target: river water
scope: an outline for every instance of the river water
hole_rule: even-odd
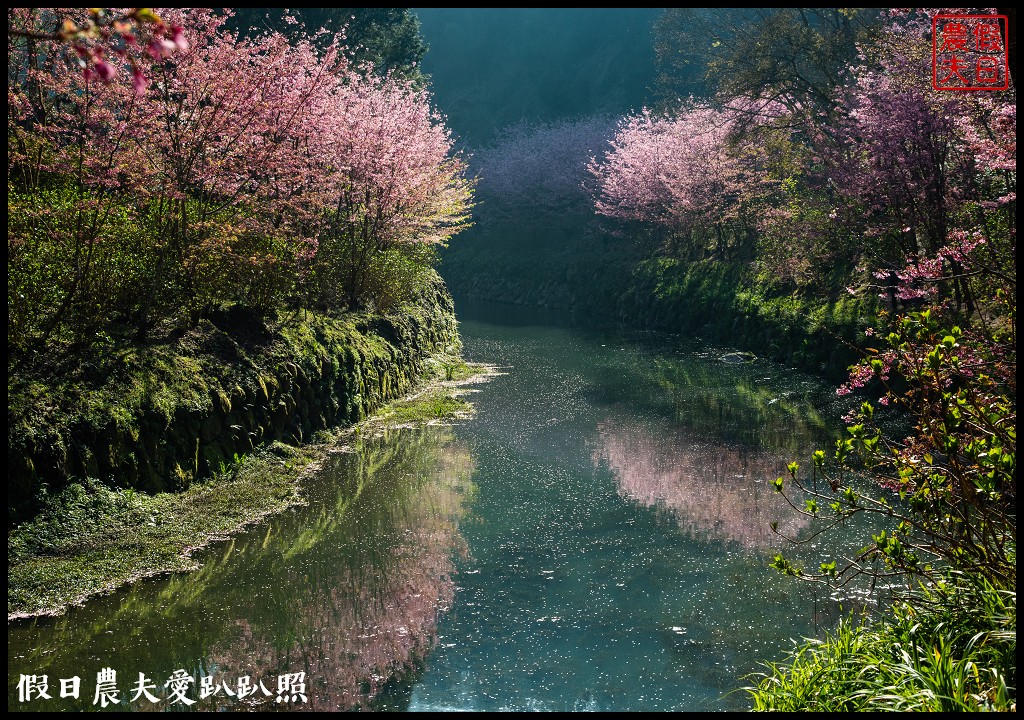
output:
[[[468,359],[501,365],[501,374],[472,388],[476,417],[448,426],[394,430],[338,448],[304,488],[308,502],[205,551],[199,571],[145,581],[55,618],[9,623],[9,709],[100,710],[104,699],[96,674],[110,667],[106,709],[602,710],[732,710],[750,707],[742,688],[765,661],[780,659],[795,639],[820,634],[851,608],[856,596],[837,598],[766,569],[780,543],[769,524],[794,537],[809,534],[807,519],[786,506],[770,485],[792,459],[804,459],[837,436],[842,408],[828,384],[767,361],[723,362],[727,350],[680,338],[583,331],[473,308],[460,323]],[[821,541],[832,552],[859,546],[865,532],[850,527]],[[813,542],[790,553],[814,568],[826,551]],[[38,684],[46,674],[48,698],[22,699],[28,675]]]

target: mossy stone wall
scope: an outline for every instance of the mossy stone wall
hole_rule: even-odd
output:
[[[199,347],[180,357],[202,369],[183,380],[170,371],[131,378],[132,386],[148,382],[154,389],[119,405],[116,383],[80,391],[103,397],[88,403],[69,397],[49,397],[50,405],[66,409],[61,413],[41,408],[43,400],[21,401],[9,407],[8,488],[12,520],[32,509],[42,484],[52,493],[78,478],[93,477],[108,485],[154,492],[184,489],[195,479],[210,476],[257,447],[278,440],[295,443],[309,440],[317,430],[358,422],[385,403],[408,392],[422,376],[427,359],[436,354],[460,350],[452,299],[440,278],[411,303],[392,314],[335,319],[302,313],[275,329],[260,345],[238,345],[232,335],[231,316],[218,327],[205,319],[192,335]],[[101,410],[82,411],[84,405]]]

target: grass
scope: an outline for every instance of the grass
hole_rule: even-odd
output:
[[[812,640],[794,650],[787,662],[769,665],[768,672],[761,675],[756,686],[744,688],[752,697],[755,710],[814,712],[887,711],[1016,711],[1016,630],[1016,591],[999,589],[975,578],[956,576],[942,586],[922,593],[911,602],[896,604],[890,617],[870,625],[847,620],[822,640]]]
[[[360,424],[359,431],[364,434],[378,432],[387,427],[410,426],[470,417],[472,413],[472,405],[463,396],[474,391],[467,387],[497,374],[496,367],[476,363],[467,363],[460,358],[447,356],[437,356],[427,363],[431,378],[420,390],[384,406],[375,416]]]
[[[42,512],[8,533],[8,618],[59,614],[93,596],[148,576],[195,569],[192,553],[269,515],[302,502],[301,481],[304,474],[313,471],[328,447],[354,432],[374,432],[399,425],[411,425],[466,416],[471,409],[460,387],[488,375],[490,369],[447,358],[445,362],[458,368],[459,381],[446,380],[445,364],[434,362],[435,371],[418,392],[394,402],[356,426],[317,434],[318,443],[296,447],[277,442],[245,457],[207,482],[194,484],[184,492],[149,495],[131,490],[110,488],[94,480],[73,484],[44,500]]]
[[[301,502],[298,479],[315,455],[311,451],[277,443],[265,451],[248,456],[231,470],[180,493],[160,493],[153,496],[128,490],[113,490],[93,480],[73,484],[47,501],[42,512],[8,534],[8,618],[59,613],[69,606],[80,604],[87,598],[149,575],[194,569],[191,553],[212,541],[237,531],[263,517]]]
[[[440,369],[440,373],[445,381],[453,382],[457,382],[469,379],[480,374],[483,366],[472,363],[468,363],[459,357],[443,356],[433,361]]]
[[[412,400],[394,404],[390,407],[385,419],[401,425],[423,422],[443,418],[447,416],[465,413],[470,409],[469,403],[463,399],[454,395],[450,390],[442,388],[429,391]]]

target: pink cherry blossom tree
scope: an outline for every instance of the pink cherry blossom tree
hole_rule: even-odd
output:
[[[352,309],[368,304],[387,305],[400,297],[387,276],[421,267],[426,258],[468,224],[472,184],[465,176],[466,163],[452,151],[453,141],[439,114],[431,108],[428,93],[394,77],[362,76],[352,71],[335,75],[306,124],[302,144],[306,151],[301,173],[307,180],[295,191],[294,204],[311,219],[319,249],[314,266],[314,291],[326,306],[342,302]]]
[[[660,225],[668,231],[672,250],[679,252],[679,241],[687,252],[704,253],[710,243],[721,257],[727,246],[727,235],[743,234],[743,196],[754,177],[754,168],[738,153],[733,152],[730,143],[733,121],[728,113],[713,108],[706,104],[693,102],[673,117],[655,115],[645,110],[622,121],[607,153],[591,163],[590,170],[596,180],[596,210],[600,214],[619,219]]]
[[[131,258],[120,250],[132,226],[136,211],[118,199],[147,180],[146,166],[133,141],[143,136],[145,124],[138,97],[125,82],[105,82],[95,71],[83,72],[84,61],[60,43],[36,36],[63,15],[54,9],[17,8],[9,11],[9,23],[25,32],[8,36],[8,65],[9,289],[9,337],[20,341],[30,335],[41,344],[63,324],[72,323],[79,338],[90,335],[108,314],[110,298],[121,297],[133,277]],[[85,10],[68,12],[80,21]]]
[[[273,32],[242,39],[225,27],[231,11],[161,9],[161,20],[190,39],[154,66],[142,82],[124,72],[100,79],[54,42],[31,51],[25,43],[9,43],[9,181],[35,200],[45,186],[73,187],[72,205],[36,204],[40,211],[20,213],[19,232],[9,232],[9,249],[19,250],[25,290],[37,285],[40,276],[39,247],[58,237],[71,277],[59,277],[57,297],[39,298],[58,324],[73,304],[95,306],[97,319],[114,314],[131,319],[142,336],[161,318],[187,318],[194,323],[209,306],[230,299],[268,310],[299,289],[296,284],[330,277],[336,288],[319,298],[326,307],[361,307],[374,293],[402,297],[432,259],[432,250],[467,224],[471,187],[442,118],[431,108],[429,95],[398,79],[360,73],[350,66],[340,35],[328,43]],[[99,283],[81,279],[96,274],[92,251],[125,228],[133,230],[118,251],[129,294],[103,293]],[[55,226],[70,215],[73,234]],[[86,304],[81,287],[97,289]],[[25,318],[38,317],[26,301]]]
[[[985,579],[997,587],[1014,587],[1016,574],[1015,455],[1016,437],[1015,100],[1013,91],[978,93],[940,93],[931,89],[930,38],[934,8],[911,14],[896,12],[868,55],[872,64],[854,69],[852,86],[842,89],[836,146],[823,145],[821,171],[832,182],[838,202],[863,212],[866,221],[851,228],[864,231],[865,265],[889,297],[893,311],[881,313],[889,332],[868,347],[837,394],[870,393],[865,403],[847,416],[849,436],[837,442],[834,454],[815,451],[811,468],[802,475],[798,463],[790,464],[790,479],[778,478],[776,488],[785,494],[787,482],[813,491],[803,510],[827,527],[864,511],[880,516],[885,527],[853,561],[822,563],[820,573],[801,571],[779,555],[775,564],[780,571],[840,584],[861,573],[949,580],[948,569]],[[865,470],[904,501],[898,506],[858,486],[853,477]],[[904,438],[886,433],[881,406],[896,407],[911,428]]]
[[[824,169],[841,205],[861,216],[868,253],[864,264],[883,283],[883,293],[892,305],[935,293],[934,298],[952,297],[957,307],[971,314],[977,309],[976,294],[988,292],[971,278],[997,274],[1007,280],[1007,258],[1013,256],[1015,189],[1015,105],[1011,92],[940,93],[931,89],[930,22],[937,9],[908,14],[894,12],[874,45],[864,51],[873,62],[854,69],[852,85],[838,92],[840,111],[835,143],[823,145]],[[959,252],[948,251],[962,246],[963,238],[975,238],[970,244],[984,247],[972,256],[972,273],[966,272]]]
[[[206,305],[227,298],[240,289],[255,305],[270,306],[287,288],[297,262],[315,249],[298,226],[283,224],[275,205],[281,194],[281,180],[294,172],[297,136],[324,77],[330,74],[335,53],[319,56],[307,42],[292,47],[279,32],[241,41],[225,28],[226,14],[196,9],[181,13],[164,11],[179,20],[193,40],[190,49],[166,60],[154,73],[150,88],[142,100],[149,129],[139,146],[153,180],[138,192],[144,197],[158,246],[153,277],[139,315],[140,330],[145,330],[148,314],[164,275],[171,274],[178,286],[180,296],[171,300],[187,307],[194,320]]]

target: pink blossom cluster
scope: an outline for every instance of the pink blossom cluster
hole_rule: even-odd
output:
[[[9,13],[9,36],[66,44],[76,60],[86,81],[112,82],[119,74],[121,65],[129,67],[136,93],[142,94],[147,87],[145,67],[188,49],[189,45],[184,28],[179,24],[166,22],[160,13],[148,8],[12,8]]]
[[[850,395],[854,390],[865,387],[871,380],[878,378],[884,381],[889,379],[896,356],[890,352],[880,354],[877,358],[883,364],[877,370],[868,363],[861,363],[851,367],[848,381],[837,388],[836,395],[841,396]]]
[[[25,141],[12,143],[11,163],[32,162],[31,137],[44,138],[51,150],[42,161],[44,170],[77,176],[85,186],[115,189],[165,209],[176,244],[194,243],[213,222],[235,217],[237,231],[284,238],[298,259],[313,254],[327,225],[360,226],[382,246],[397,243],[442,243],[465,224],[472,189],[443,118],[432,109],[428,94],[394,78],[361,73],[347,63],[340,41],[320,52],[309,39],[290,44],[279,32],[242,40],[224,27],[228,13],[202,9],[161,9],[160,16],[168,37],[154,39],[146,51],[163,61],[152,67],[148,91],[140,96],[138,75],[129,83],[112,74],[107,84],[92,85],[77,61],[53,47],[43,55],[28,58],[22,77],[9,88],[9,134]]]
[[[960,274],[969,270],[971,265],[971,252],[986,241],[979,231],[971,232],[957,230],[950,233],[949,238],[950,242],[938,250],[933,257],[908,256],[902,268],[894,271],[886,270],[879,270],[872,273],[875,278],[888,281],[894,276],[899,281],[896,285],[896,297],[902,300],[908,300],[922,298],[936,298],[938,289],[938,281],[948,279],[954,267]]]
[[[729,151],[729,138],[734,126],[733,115],[695,101],[673,117],[656,115],[646,109],[621,121],[609,151],[600,159],[594,159],[589,167],[597,183],[596,211],[600,214],[624,220],[651,222],[686,231],[698,226],[709,226],[736,216],[739,209],[739,197],[748,179],[749,170],[743,160]]]

